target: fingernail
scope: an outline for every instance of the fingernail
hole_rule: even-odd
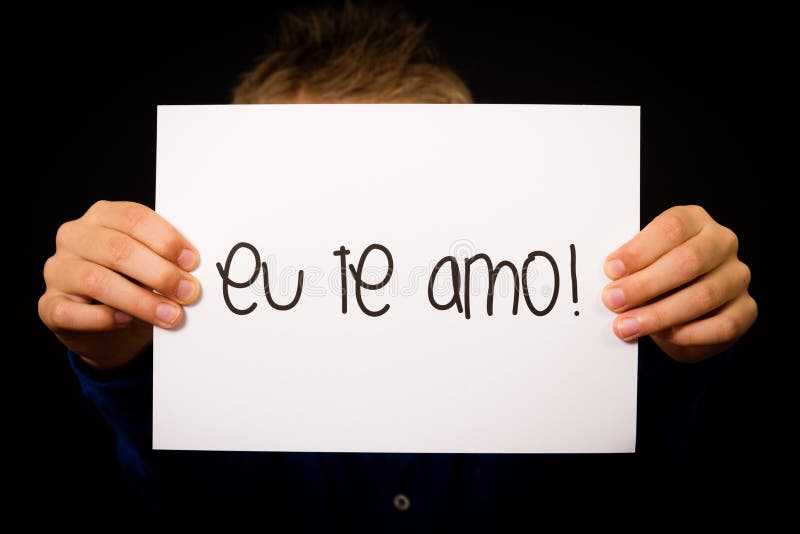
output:
[[[634,317],[628,317],[618,321],[617,325],[618,331],[622,338],[630,338],[636,336],[639,332],[640,327],[638,319]]]
[[[180,254],[177,260],[178,265],[185,270],[190,270],[195,264],[197,256],[193,251],[188,249],[184,249]]]
[[[608,277],[612,279],[617,279],[625,273],[625,266],[623,262],[619,259],[616,259],[605,262],[605,271]]]
[[[176,294],[177,298],[182,301],[188,301],[194,293],[194,285],[191,281],[187,280],[181,280],[179,283]]]
[[[617,309],[623,307],[626,302],[624,293],[622,289],[618,288],[611,288],[606,291],[606,301],[609,306],[613,309]]]
[[[180,312],[180,308],[174,304],[162,303],[157,306],[156,313],[157,318],[161,321],[170,325],[174,323],[177,319]]]
[[[132,316],[120,311],[115,311],[114,317],[117,324],[125,324],[129,323],[132,319]]]

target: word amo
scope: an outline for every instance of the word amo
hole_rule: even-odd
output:
[[[463,275],[457,259],[453,256],[445,256],[437,262],[430,275],[428,282],[428,301],[435,309],[444,311],[455,307],[458,313],[463,313],[466,320],[471,318],[470,286],[473,274],[472,265],[480,261],[485,263],[489,276],[489,283],[486,306],[488,315],[492,317],[494,310],[494,291],[497,279],[502,270],[506,269],[510,272],[514,285],[512,314],[517,316],[521,292],[529,312],[536,316],[546,316],[554,307],[559,294],[560,278],[558,266],[552,255],[541,250],[528,253],[519,271],[511,261],[504,260],[495,265],[487,254],[481,253],[464,258]],[[297,289],[292,300],[286,304],[277,304],[270,291],[268,264],[263,262],[257,249],[251,243],[241,242],[233,246],[228,255],[224,265],[218,262],[216,266],[222,281],[222,295],[228,309],[238,315],[247,315],[256,309],[257,303],[253,302],[245,308],[237,308],[230,299],[230,288],[247,288],[256,282],[259,274],[263,274],[263,289],[268,304],[275,310],[286,311],[295,307],[300,300],[304,278],[304,270],[298,270]],[[374,311],[365,305],[361,290],[378,290],[387,285],[391,279],[394,269],[392,253],[383,245],[373,243],[362,251],[357,265],[347,263],[347,256],[352,252],[342,245],[332,254],[340,259],[341,293],[341,313],[348,314],[348,270],[355,283],[355,295],[358,306],[363,313],[376,318],[388,312],[390,303]],[[539,258],[548,263],[553,272],[554,283],[549,302],[541,310],[535,307],[530,295],[527,273],[531,264]],[[235,256],[242,249],[247,249],[254,257],[254,269],[247,281],[235,281],[230,278],[231,265]],[[379,283],[370,283],[363,279],[365,261],[373,251],[383,253],[387,263],[386,274]],[[434,294],[434,286],[440,271],[446,264],[450,265],[452,294],[447,302],[438,302]],[[577,303],[576,251],[575,246],[570,244],[570,268],[573,303]],[[463,284],[463,298],[460,292]]]

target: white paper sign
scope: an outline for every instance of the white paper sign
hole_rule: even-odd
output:
[[[154,330],[154,449],[285,451],[460,452],[501,453],[633,451],[635,446],[637,346],[617,340],[612,331],[613,314],[602,305],[603,259],[639,229],[639,107],[608,106],[495,105],[249,105],[241,106],[162,106],[158,107],[157,210],[199,248],[203,264],[194,272],[204,288],[200,303],[187,308],[184,326],[174,331]],[[489,277],[487,257],[498,274]],[[346,263],[343,298],[341,260]]]

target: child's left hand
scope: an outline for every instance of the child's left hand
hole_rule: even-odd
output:
[[[714,221],[701,206],[677,206],[664,211],[627,243],[609,255],[604,267],[606,273],[613,281],[604,288],[603,299],[606,306],[620,315],[614,320],[614,331],[622,340],[631,340],[649,334],[662,350],[676,360],[684,362],[698,361],[718,353],[729,347],[750,328],[757,316],[757,304],[748,291],[751,274],[749,267],[737,258],[738,238],[734,232]]]

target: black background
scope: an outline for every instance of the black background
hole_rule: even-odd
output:
[[[765,347],[779,339],[777,325],[785,293],[776,267],[787,247],[775,249],[774,241],[788,232],[776,203],[788,178],[789,120],[784,110],[791,104],[790,72],[796,67],[786,14],[684,10],[648,12],[516,10],[496,3],[492,9],[412,2],[411,12],[431,21],[430,31],[445,56],[471,89],[478,103],[624,104],[642,106],[642,222],[674,204],[699,204],[741,237],[740,256],[754,271],[751,291],[759,303],[760,319],[741,343],[739,353],[710,392],[686,464],[684,493],[674,495],[678,502],[716,497],[746,501],[769,490],[764,477],[784,464],[776,436],[780,427],[777,377],[786,374],[787,353]],[[14,486],[21,502],[57,509],[86,505],[115,513],[127,511],[136,498],[122,486],[115,464],[113,436],[81,394],[66,362],[63,348],[38,319],[36,303],[44,289],[40,268],[54,249],[54,235],[60,223],[79,216],[97,199],[126,199],[154,205],[156,104],[226,104],[238,77],[262,51],[279,12],[293,2],[252,10],[99,13],[68,10],[24,14],[6,22],[6,126],[10,134],[11,194],[6,197],[7,231],[15,257],[6,258],[7,285],[19,293],[7,341],[10,431],[5,440],[12,465],[22,476]]]

